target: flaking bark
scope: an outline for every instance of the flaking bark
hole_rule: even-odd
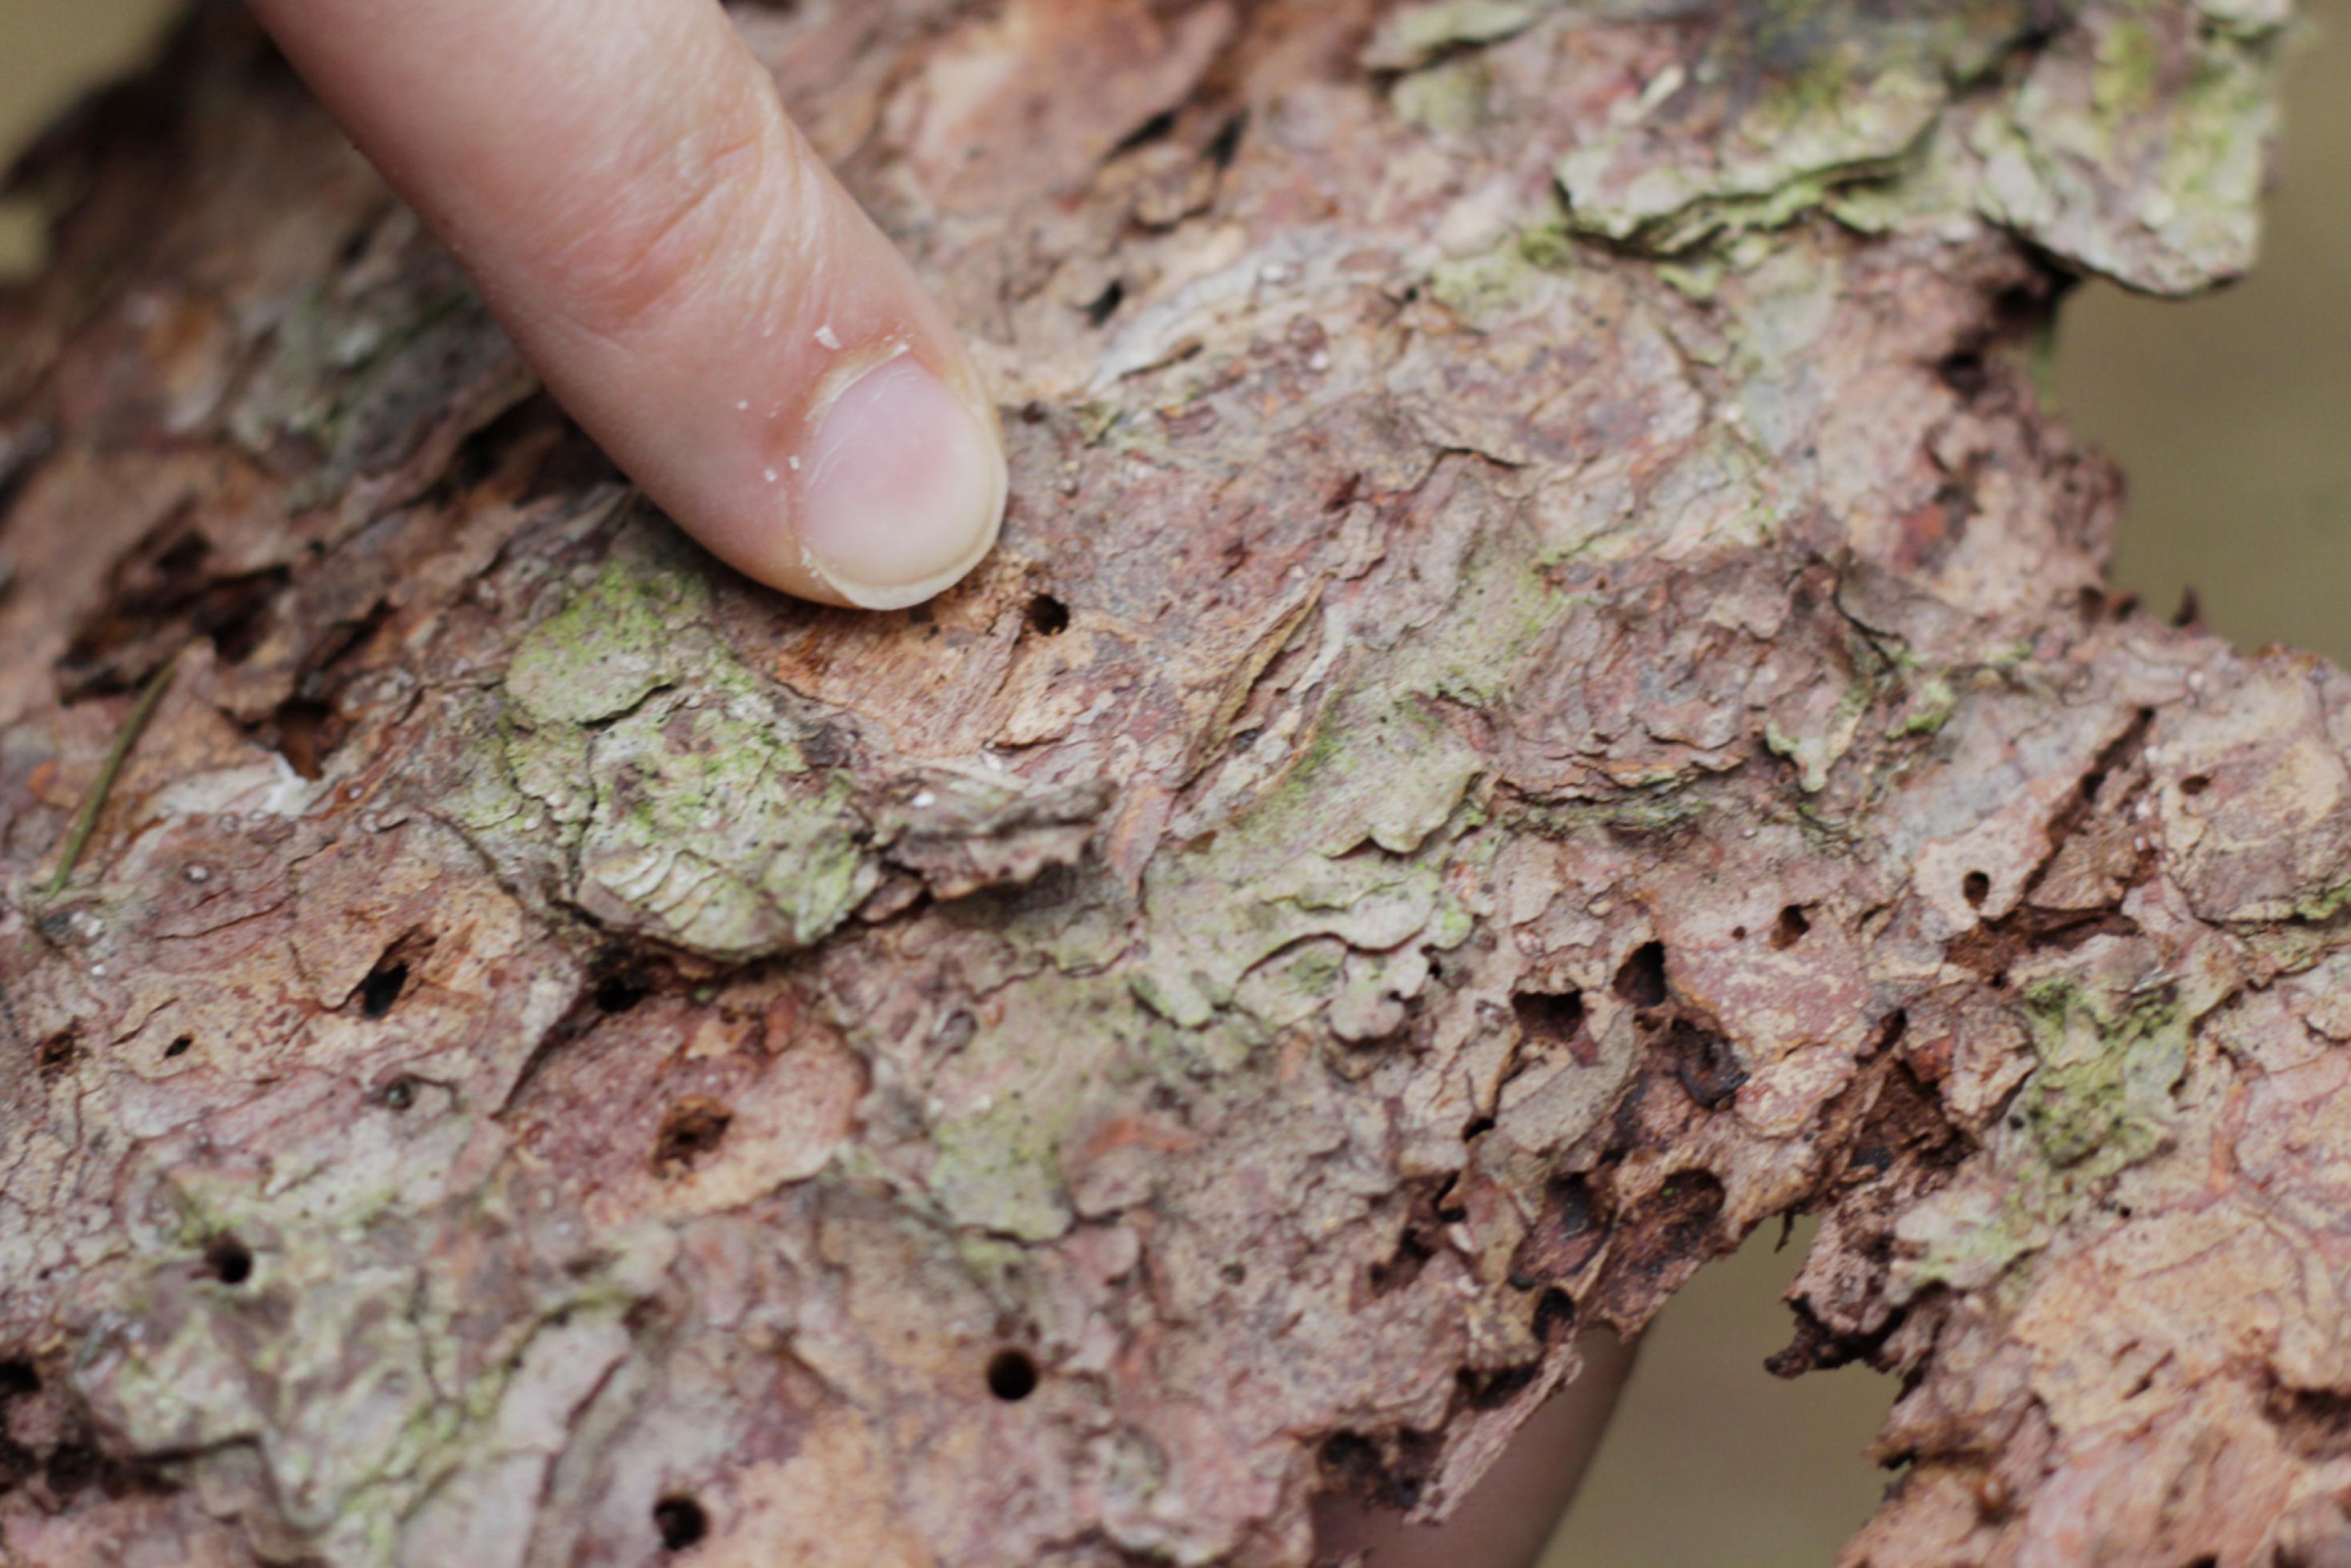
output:
[[[0,303],[0,1558],[24,1563],[1304,1563],[1311,1496],[1344,1487],[1438,1518],[1575,1363],[1578,1326],[1639,1327],[1687,1273],[1775,1215],[1820,1213],[1783,1371],[1865,1357],[1906,1377],[1880,1454],[1911,1467],[1849,1553],[1867,1563],[2324,1562],[2351,1551],[2349,1243],[2351,682],[2320,661],[2160,624],[2102,587],[2118,485],[2037,406],[2021,361],[2072,272],[2186,291],[2249,261],[2281,11],[2261,1],[1693,5],[1539,0],[807,0],[738,18],[816,141],[908,249],[988,362],[1006,405],[1016,485],[1004,547],[967,586],[913,613],[853,617],[756,591],[681,541],[544,402],[455,271],[230,14],[203,11],[156,76],[57,135],[18,176],[62,214],[55,264]],[[59,892],[62,845],[143,685],[177,669]]]

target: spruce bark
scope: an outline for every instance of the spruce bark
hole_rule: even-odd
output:
[[[1820,1214],[1782,1371],[1866,1359],[1904,1379],[1878,1457],[1907,1464],[1853,1563],[2335,1562],[2350,1552],[2351,681],[2305,654],[2237,652],[2105,588],[2119,484],[2035,399],[2032,361],[2074,277],[2188,293],[2249,263],[2283,9],[2263,0],[1696,5],[1667,0],[809,0],[738,13],[790,105],[977,342],[1004,402],[1016,483],[1004,546],[967,585],[915,612],[854,616],[785,601],[728,576],[648,510],[536,390],[456,272],[232,11],[200,9],[156,72],[57,131],[16,177],[59,214],[54,263],[0,303],[0,1560],[22,1563],[1304,1564],[1312,1497],[1343,1488],[1441,1518],[1604,1324],[1635,1331],[1693,1270],[1780,1215]]]

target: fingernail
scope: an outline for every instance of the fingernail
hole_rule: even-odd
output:
[[[1000,528],[1007,489],[1005,459],[997,437],[966,404],[912,355],[902,355],[864,373],[840,393],[822,415],[807,447],[798,532],[810,566],[845,599],[871,610],[902,608],[928,599],[963,577],[991,549]]]

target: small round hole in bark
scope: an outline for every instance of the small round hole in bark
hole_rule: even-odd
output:
[[[1581,992],[1572,988],[1558,993],[1526,991],[1514,993],[1511,1003],[1524,1040],[1548,1045],[1563,1045],[1573,1040],[1583,1028],[1587,1010]]]
[[[403,961],[381,966],[368,976],[360,988],[360,1011],[367,1019],[379,1019],[387,1015],[402,994],[409,977],[408,965]]]
[[[1810,930],[1809,919],[1802,907],[1792,904],[1784,907],[1779,916],[1770,940],[1771,946],[1775,950],[1785,950],[1799,942]]]
[[[162,1054],[165,1059],[178,1058],[193,1047],[193,1041],[192,1036],[183,1035],[172,1040],[165,1049]]]
[[[684,1551],[701,1542],[708,1533],[709,1523],[706,1512],[701,1504],[692,1497],[681,1495],[666,1495],[654,1503],[653,1513],[654,1526],[664,1549],[673,1552]]]
[[[213,1278],[226,1285],[241,1286],[251,1278],[254,1267],[254,1257],[249,1248],[233,1237],[219,1237],[208,1245],[204,1255],[205,1271]]]
[[[1040,593],[1031,598],[1027,608],[1027,622],[1030,628],[1042,636],[1056,636],[1066,631],[1071,622],[1071,612],[1063,601],[1050,594]]]
[[[99,1479],[104,1468],[98,1454],[83,1443],[65,1443],[53,1449],[44,1464],[44,1479],[51,1491],[63,1498],[74,1497]]]
[[[1320,1447],[1318,1457],[1321,1467],[1331,1477],[1350,1488],[1376,1485],[1384,1467],[1378,1446],[1364,1435],[1352,1431],[1341,1431],[1329,1436]]]
[[[1963,895],[1970,907],[1980,908],[1988,899],[1991,886],[1988,874],[1979,870],[1966,873],[1962,883]]]
[[[1039,1381],[1039,1371],[1033,1358],[1019,1349],[1005,1349],[991,1359],[987,1369],[987,1385],[994,1396],[1008,1403],[1024,1400],[1035,1391]]]
[[[650,987],[632,974],[622,972],[609,975],[600,981],[593,994],[593,1003],[600,1011],[609,1015],[627,1012],[643,1001],[649,993]]]
[[[653,1161],[656,1172],[671,1176],[688,1170],[722,1144],[733,1117],[726,1106],[704,1096],[678,1101],[668,1109],[658,1134]]]
[[[1092,326],[1099,328],[1104,326],[1116,313],[1125,299],[1125,287],[1122,280],[1113,279],[1098,296],[1084,308],[1086,316]]]
[[[343,727],[331,707],[321,702],[297,697],[281,704],[275,716],[276,748],[299,777],[313,782],[322,778],[324,758],[340,743]]]
[[[1248,123],[1248,112],[1244,110],[1233,115],[1226,121],[1205,151],[1208,160],[1220,170],[1229,168],[1237,157]]]
[[[2181,781],[2180,789],[2183,795],[2190,797],[2201,796],[2209,789],[2212,781],[2210,774],[2198,774],[2188,777]]]
[[[1668,993],[1665,946],[1661,942],[1652,941],[1635,950],[1619,968],[1613,984],[1616,996],[1637,1008],[1653,1008],[1664,1004]]]
[[[42,1385],[39,1375],[31,1363],[18,1358],[0,1362],[0,1400],[37,1394]]]

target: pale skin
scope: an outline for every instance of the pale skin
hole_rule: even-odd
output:
[[[566,409],[686,531],[747,576],[805,599],[872,608],[899,608],[930,597],[966,575],[993,544],[1005,505],[1005,465],[994,408],[954,330],[892,246],[811,152],[715,0],[253,0],[253,9],[354,141],[464,263],[501,322]]]
[[[791,123],[768,73],[743,46],[716,0],[249,0],[252,9],[357,144],[466,267],[492,309],[564,408],[687,533],[747,576],[802,599],[865,609],[905,608],[953,586],[986,556],[1000,529],[1008,484],[996,408],[949,320]],[[1547,1408],[1447,1527],[1422,1530],[1334,1500],[1317,1510],[1318,1542],[1331,1553],[1366,1550],[1375,1568],[1507,1568],[1531,1562],[1590,1456],[1629,1357],[1610,1340],[1592,1343],[1586,1379]]]

